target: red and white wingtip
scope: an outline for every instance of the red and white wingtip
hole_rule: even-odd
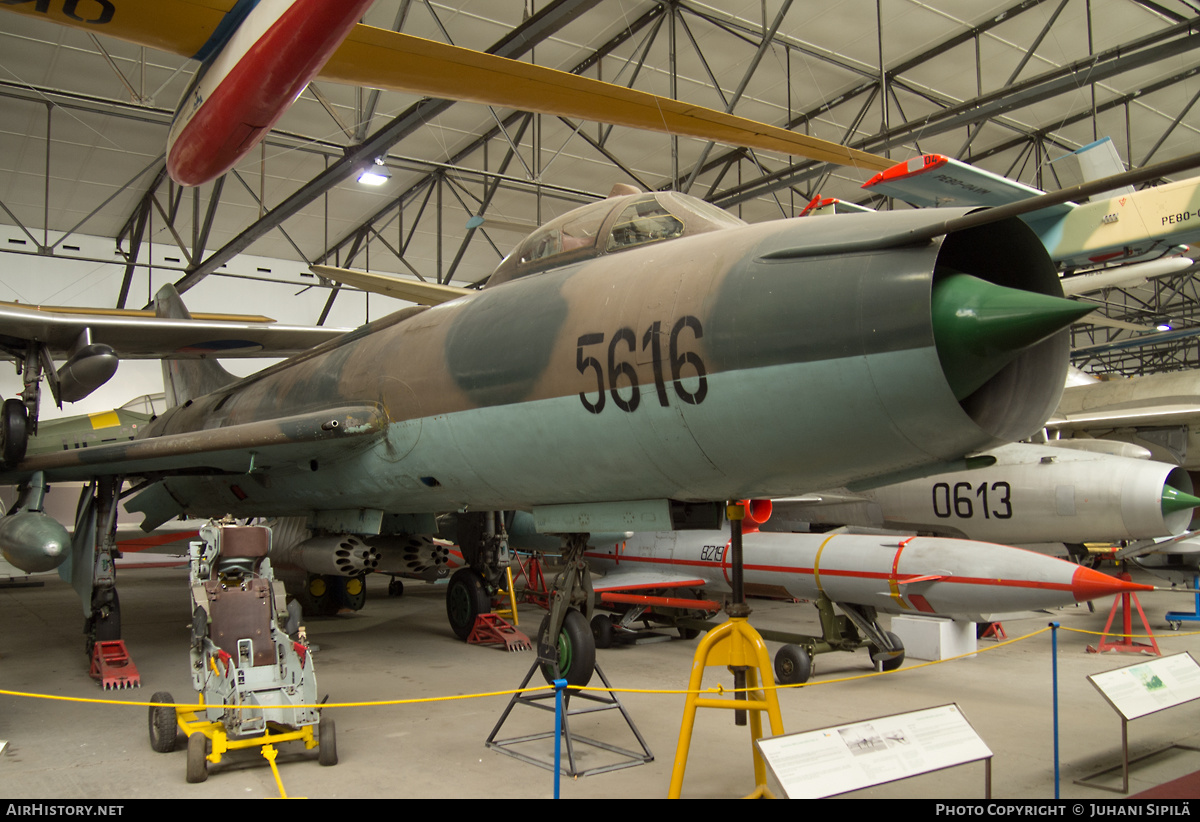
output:
[[[1080,565],[1074,572],[1071,583],[1072,593],[1077,603],[1125,593],[1149,592],[1155,590],[1154,586],[1134,582],[1130,580],[1106,574]]]
[[[948,162],[948,158],[939,154],[924,154],[896,164],[890,168],[878,173],[860,187],[868,189],[880,183],[894,182],[903,179],[943,166]]]
[[[168,137],[167,170],[174,181],[187,186],[201,185],[227,172],[264,137],[348,35],[373,0],[265,0],[254,7],[215,56],[207,63],[180,103]]]

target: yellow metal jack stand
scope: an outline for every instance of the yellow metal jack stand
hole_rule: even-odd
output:
[[[511,620],[514,626],[518,625],[518,619],[515,590],[513,579],[511,566],[505,568],[507,589],[498,592],[508,603],[508,607],[495,609],[495,613],[499,616]]]
[[[762,638],[745,617],[733,617],[708,633],[700,642],[695,655],[668,798],[680,798],[683,779],[697,708],[717,708],[750,712],[751,745],[754,762],[756,789],[745,798],[773,798],[766,786],[766,765],[754,744],[762,735],[761,711],[767,711],[772,735],[781,735],[784,731],[769,654]],[[731,670],[744,669],[746,676],[746,692],[735,692],[731,697],[708,697],[700,693],[705,667],[726,666]]]

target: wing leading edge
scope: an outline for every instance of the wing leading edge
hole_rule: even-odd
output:
[[[178,473],[253,473],[257,468],[289,461],[304,464],[340,450],[338,443],[349,438],[368,438],[383,432],[388,418],[381,408],[367,405],[335,408],[279,419],[107,444],[29,456],[13,469],[0,473],[0,484],[15,484],[42,470],[47,480],[60,481],[87,480],[106,475],[137,476]]]
[[[588,120],[747,147],[880,172],[893,163],[872,154],[711,109],[548,68],[370,26],[359,23],[317,76],[322,80]],[[101,0],[96,18],[67,14],[64,6],[26,3],[0,7],[193,59],[203,54],[228,13],[235,10],[236,0]]]

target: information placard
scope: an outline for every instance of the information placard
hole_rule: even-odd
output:
[[[757,743],[777,782],[788,798],[819,798],[832,796],[958,765],[991,758],[992,753],[954,703],[942,706],[761,740]]]
[[[1200,698],[1200,665],[1186,652],[1143,662],[1102,673],[1089,675],[1088,678],[1101,694],[1125,720],[1131,720]]]

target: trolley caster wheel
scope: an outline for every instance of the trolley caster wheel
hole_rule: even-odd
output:
[[[174,751],[176,746],[178,728],[175,709],[171,706],[174,701],[172,695],[167,692],[156,692],[150,699],[150,703],[166,703],[161,705],[153,705],[149,708],[148,717],[150,743],[153,750],[162,753],[169,753]]]
[[[187,751],[187,767],[186,778],[188,783],[201,783],[206,781],[208,775],[207,768],[208,740],[204,733],[192,733],[188,738]]]
[[[332,766],[338,764],[338,757],[336,743],[336,730],[334,720],[330,718],[322,718],[319,723],[318,730],[318,761],[321,766]]]

